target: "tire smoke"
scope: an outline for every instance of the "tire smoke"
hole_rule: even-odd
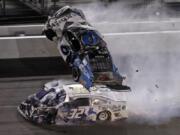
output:
[[[108,42],[108,46],[113,56],[115,64],[119,67],[120,73],[127,75],[127,84],[131,87],[132,91],[129,95],[128,105],[129,113],[129,122],[145,123],[154,124],[161,124],[167,122],[172,118],[180,116],[180,101],[179,97],[180,93],[180,61],[179,63],[180,56],[179,52],[180,48],[177,44],[179,40],[180,35],[165,35],[156,33],[158,34],[152,35],[146,35],[145,37],[141,35],[126,36],[120,37],[115,37],[105,38]],[[130,22],[138,19],[142,19],[146,21],[150,20],[154,20],[158,21],[164,18],[169,19],[168,12],[169,14],[169,10],[165,8],[161,9],[160,3],[155,1],[155,2],[150,3],[146,6],[142,6],[139,8],[132,9],[134,8],[126,3],[117,2],[106,7],[99,3],[89,5],[87,7],[80,5],[78,7],[85,11],[86,16],[90,22],[111,22]],[[116,27],[122,27],[120,25]],[[106,27],[105,29],[110,29]]]

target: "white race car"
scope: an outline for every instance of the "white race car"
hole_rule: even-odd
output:
[[[34,123],[53,124],[58,125],[62,124],[85,123],[90,123],[110,121],[114,121],[128,118],[127,112],[127,108],[126,103],[127,103],[126,94],[130,90],[128,87],[124,86],[118,89],[110,88],[104,85],[96,85],[88,91],[83,85],[79,84],[62,85],[59,81],[53,81],[45,84],[44,88],[37,93],[29,96],[27,100],[23,101],[18,108],[18,110],[22,116],[31,121],[36,122]]]

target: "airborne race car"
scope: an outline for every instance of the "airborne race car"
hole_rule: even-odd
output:
[[[122,85],[124,77],[121,76],[117,68],[114,64],[106,43],[103,39],[103,36],[93,27],[89,23],[86,19],[82,11],[78,9],[66,6],[58,10],[51,18],[50,16],[46,23],[43,31],[47,38],[52,41],[56,41],[58,45],[58,49],[61,55],[64,60],[72,69],[72,73],[74,81],[80,83],[88,89],[94,85],[94,83],[117,85],[117,84]]]
[[[122,87],[117,90],[110,88],[104,85],[96,85],[93,87],[91,87],[91,92],[84,87],[83,85],[79,84],[63,85],[57,81],[46,83],[43,89],[33,95],[30,96],[18,106],[18,110],[23,117],[33,122],[41,124],[52,124],[59,125],[64,124],[62,125],[69,124],[90,124],[103,121],[115,121],[127,118],[126,97],[126,93],[130,89],[127,87]]]

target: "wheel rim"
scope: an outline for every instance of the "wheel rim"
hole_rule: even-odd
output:
[[[43,119],[40,115],[38,118],[38,121],[37,122],[41,124],[42,122],[43,124]]]
[[[73,71],[73,75],[74,81],[79,81],[79,72],[77,68],[74,68]]]
[[[109,116],[107,112],[101,112],[99,115],[99,120],[104,121],[108,120]]]

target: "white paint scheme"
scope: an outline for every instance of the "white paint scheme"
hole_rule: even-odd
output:
[[[77,108],[84,109],[84,110],[89,120],[96,121],[97,119],[98,114],[99,114],[104,111],[108,111],[106,112],[110,113],[110,120],[113,121],[123,119],[128,117],[127,109],[127,91],[123,91],[123,89],[121,92],[113,91],[105,86],[106,85],[96,85],[89,90],[91,91],[89,91],[80,84],[76,84],[62,85],[61,79],[56,81],[53,81],[46,84],[45,83],[45,87],[47,90],[51,88],[60,89],[64,90],[66,93],[66,97],[64,103],[67,103],[75,101],[76,99],[87,98],[89,99],[90,105],[88,106],[81,106]],[[63,115],[68,115],[61,112],[61,109],[58,110],[58,115],[61,117],[66,117]],[[94,114],[88,114],[88,110],[93,107],[93,111],[96,113]],[[62,108],[60,107],[64,104],[62,103],[61,102],[59,106],[58,104],[56,108]],[[74,114],[72,114],[74,117],[67,117],[73,120],[76,115]],[[73,108],[73,112],[78,110],[74,109]]]

